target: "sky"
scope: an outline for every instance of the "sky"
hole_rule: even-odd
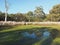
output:
[[[60,4],[60,0],[7,0],[8,4],[9,4],[9,8],[8,13],[27,13],[29,11],[34,11],[36,8],[37,7],[41,6],[44,10],[43,11],[48,14],[49,13],[49,9],[50,11],[54,5]],[[0,0],[0,11],[5,12],[5,2],[4,1],[6,0]]]

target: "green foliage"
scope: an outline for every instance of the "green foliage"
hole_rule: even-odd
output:
[[[22,22],[20,21],[32,22],[39,21],[37,22],[42,21],[45,19],[45,13],[43,12],[43,8],[39,7],[35,7],[37,8],[33,11],[35,12],[29,11],[26,13],[25,14],[21,13],[12,14],[8,14],[7,19],[9,21],[15,21]],[[0,12],[0,20],[3,21],[4,21],[5,17],[5,13]]]
[[[48,14],[46,17],[45,21],[52,21],[56,22],[60,21],[60,14]]]
[[[50,11],[50,14],[60,14],[60,4],[54,6],[53,7]]]
[[[60,45],[60,38],[57,38],[53,40],[52,45]]]
[[[4,21],[5,15],[5,13],[0,12],[0,21],[4,20],[2,21]]]
[[[34,21],[33,20],[33,13],[34,12],[30,11],[26,13],[26,17],[28,22]]]
[[[45,21],[49,21],[58,22],[60,21],[60,4],[53,6],[53,8],[48,12],[51,13],[47,15]]]
[[[39,7],[36,7],[35,11],[34,9],[34,16],[38,18],[36,19],[39,19],[39,21],[43,21],[43,20],[45,17],[45,13],[43,12],[43,8]]]
[[[60,20],[60,4],[53,6],[53,8],[48,12],[50,13],[46,15],[44,12],[42,7],[36,7],[36,9],[32,12],[33,11],[28,11],[28,12],[24,14],[22,13],[10,14],[8,14],[7,19],[9,21],[14,21],[23,22],[21,21],[28,22],[39,22],[48,21],[59,22]],[[4,21],[5,19],[5,13],[4,13],[0,11],[0,21]]]
[[[19,21],[17,22],[21,21],[25,21],[25,16],[21,13],[17,13],[17,15],[16,13],[14,17],[15,21]]]

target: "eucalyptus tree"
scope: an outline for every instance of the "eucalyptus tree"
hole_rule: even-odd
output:
[[[60,4],[58,4],[54,6],[53,7],[49,12],[51,14],[60,14]]]
[[[33,16],[33,12],[32,11],[28,11],[27,14],[26,14],[29,21],[30,22],[32,20]]]
[[[34,16],[38,18],[36,19],[40,19],[38,20],[41,21],[45,18],[45,14],[42,7],[36,7],[36,9],[34,11]]]
[[[5,0],[5,11],[6,9],[5,14],[5,23],[7,21],[7,17],[8,9],[8,5],[7,0]]]
[[[52,21],[57,22],[55,21],[60,21],[60,4],[53,6],[51,10],[50,9],[48,16],[47,14],[47,19],[46,20]]]

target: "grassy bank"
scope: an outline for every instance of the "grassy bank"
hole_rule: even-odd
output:
[[[59,40],[60,40],[60,33],[57,34],[57,32],[60,32],[60,25],[18,25],[18,26],[13,26],[13,27],[7,28],[7,27],[5,29],[0,29],[0,45],[43,45],[42,43],[44,42],[44,41],[41,42],[41,41],[38,40],[35,40],[35,39],[28,39],[28,38],[25,38],[21,35],[22,32],[26,32],[26,31],[30,33],[32,33],[32,32],[38,32],[39,33],[37,30],[44,30],[44,29],[48,29],[54,35],[53,38],[51,36],[52,39],[50,45],[52,45],[52,44],[55,45],[55,42],[56,44],[59,44],[60,42]],[[45,41],[46,43],[49,39]],[[57,32],[53,30],[57,30]],[[49,45],[49,44],[46,44],[46,45]],[[56,34],[58,35],[56,36]],[[53,38],[55,38],[53,39]],[[57,39],[59,39],[57,40]],[[53,43],[51,44],[51,43]],[[3,28],[3,27],[2,27]],[[36,33],[37,34],[37,33]],[[41,44],[40,44],[41,43]]]

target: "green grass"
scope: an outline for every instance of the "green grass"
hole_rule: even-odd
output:
[[[52,45],[60,45],[60,38],[55,38],[57,39],[53,40]]]
[[[60,25],[49,25],[51,26],[47,25],[40,25],[42,26],[38,25],[20,25],[18,26],[14,26],[13,28],[9,29],[5,29],[1,31],[0,32],[5,32],[18,30],[25,29],[37,28],[45,27],[49,27],[53,28],[58,29],[60,30]]]
[[[0,31],[1,32],[6,32],[13,31],[25,29],[37,28],[41,26],[37,26],[33,25],[35,26],[31,25],[22,25],[20,26],[14,26],[13,28],[9,29],[5,29]]]
[[[43,29],[47,29],[51,32],[52,31],[53,33],[52,34],[56,33],[55,32],[51,30],[57,29],[55,30],[59,30],[57,31],[60,32],[60,25],[19,25],[17,26],[16,26],[9,28],[6,27],[6,28],[2,30],[1,28],[0,31],[0,45],[44,45],[41,43],[46,42],[49,40],[48,38],[46,41],[44,39],[40,41],[38,40],[25,38],[21,35],[21,33],[26,31],[31,33],[32,32],[37,32],[37,30],[41,30],[42,32]],[[50,38],[51,40],[50,40],[52,44],[55,42],[57,42],[60,43],[60,40],[59,42],[60,38],[60,33],[58,33],[58,36],[55,36],[54,40],[52,37]],[[58,38],[58,40],[56,41],[57,37]],[[48,43],[47,45],[49,45]],[[2,28],[3,28],[3,27],[2,26]],[[39,33],[39,32],[38,31],[38,33]],[[52,38],[53,39],[51,39],[51,38]],[[22,41],[23,41],[23,42],[22,43]]]

